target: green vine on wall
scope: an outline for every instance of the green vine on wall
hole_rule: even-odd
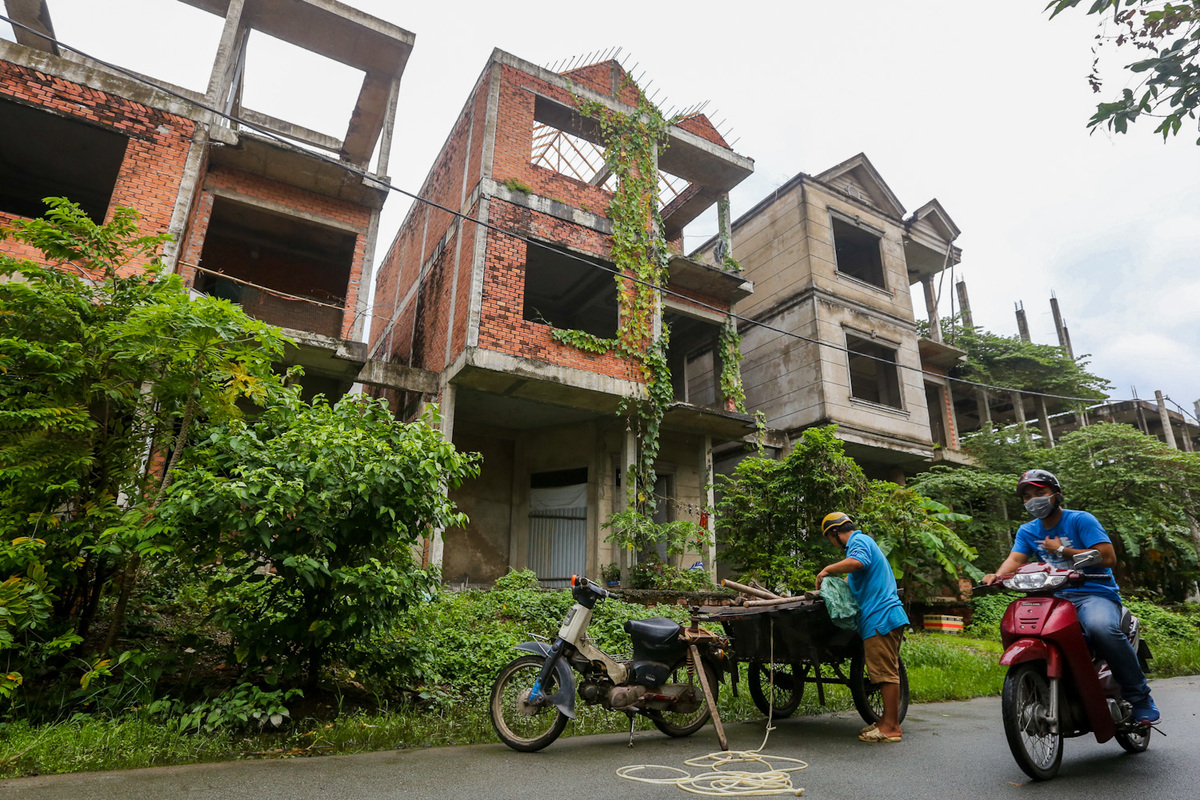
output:
[[[623,398],[621,411],[637,428],[640,450],[628,482],[631,500],[638,511],[650,515],[656,506],[653,490],[656,479],[654,464],[659,452],[661,421],[673,398],[668,361],[669,330],[665,322],[655,336],[662,287],[667,280],[669,253],[658,208],[658,152],[667,146],[667,131],[676,120],[666,118],[639,90],[637,107],[630,115],[614,111],[603,103],[575,97],[580,112],[600,122],[606,165],[618,182],[607,212],[613,226],[612,259],[616,268],[620,321],[615,350],[638,363],[646,386],[645,396]],[[556,331],[555,339],[566,341]]]
[[[742,358],[741,339],[733,316],[727,318],[721,329],[719,336],[719,345],[722,368],[720,378],[720,387],[723,397],[733,401],[734,408],[741,413],[747,413],[745,403],[745,393],[740,368]]]
[[[595,354],[605,354],[617,348],[620,343],[619,339],[612,339],[600,337],[580,330],[554,328],[551,332],[552,338],[561,343],[570,345],[582,351]]]

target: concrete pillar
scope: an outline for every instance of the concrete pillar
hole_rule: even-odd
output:
[[[1053,316],[1060,346],[1070,359],[1074,360],[1074,358],[1067,331],[1062,318],[1057,298],[1052,295],[1050,301]]]
[[[623,441],[621,465],[621,499],[614,497],[613,509],[628,510],[634,506],[634,494],[636,490],[636,483],[634,475],[637,463],[638,442],[636,435],[631,429],[627,429]],[[636,562],[636,551],[621,546],[617,560],[622,572],[622,580],[624,585],[628,585],[630,577],[629,570]]]
[[[968,329],[974,328],[973,319],[965,280],[960,280],[956,285],[961,311],[963,326]]]
[[[1015,391],[1011,393],[1014,410],[1017,422],[1021,428],[1020,433],[1022,437],[1027,437],[1027,424],[1025,412],[1023,404],[1023,398],[1020,392]]]
[[[990,398],[987,390],[977,386],[976,391],[976,399],[981,426],[987,431],[991,431],[993,427],[993,422],[990,409]]]
[[[1173,449],[1179,449],[1177,445],[1163,394],[1161,390],[1156,390],[1155,394],[1158,411],[1163,430],[1164,439],[1167,445]]]
[[[1041,430],[1046,443],[1047,447],[1054,448],[1055,444],[1046,404],[1044,397],[1039,397],[1038,402]]]
[[[930,329],[930,339],[936,342],[941,342],[942,338],[938,313],[937,298],[933,286],[932,275],[926,275],[921,281],[924,290],[924,294],[928,317],[928,321]]]
[[[716,575],[715,513],[713,513],[715,504],[712,447],[712,435],[705,435],[703,442],[703,449],[701,455],[701,467],[700,478],[703,483],[701,488],[705,510],[706,523],[705,527],[711,540],[704,555],[705,567],[710,577],[715,583]]]
[[[456,390],[454,386],[447,383],[442,389],[439,408],[440,416],[440,424],[439,429],[443,437],[449,442],[453,442],[453,433],[455,412]],[[444,541],[444,528],[438,528],[431,531],[428,537],[429,545],[427,549],[427,564],[440,567],[443,561]],[[448,494],[448,488],[444,484],[441,490],[443,494]]]
[[[1025,311],[1022,304],[1018,302],[1015,306],[1018,329],[1020,337],[1023,341],[1030,342],[1031,338],[1029,330]]]
[[[732,256],[732,234],[729,195],[727,193],[720,196],[717,201],[719,247],[717,251],[720,255],[716,266],[721,269],[726,269],[725,259]]]

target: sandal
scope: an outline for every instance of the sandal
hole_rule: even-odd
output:
[[[877,723],[872,723],[866,726],[865,726],[860,729],[860,734],[865,734],[877,728]]]
[[[876,728],[861,733],[859,737],[860,741],[871,743],[897,743],[902,741],[901,736],[888,736]]]

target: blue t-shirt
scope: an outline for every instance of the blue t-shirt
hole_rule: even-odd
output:
[[[847,542],[845,556],[860,561],[865,569],[849,573],[848,580],[851,591],[859,606],[858,629],[861,638],[866,639],[877,634],[884,634],[909,624],[909,620],[897,593],[897,584],[890,564],[874,540],[860,531],[855,531]]]
[[[1013,550],[1057,568],[1073,569],[1071,557],[1061,557],[1042,548],[1042,541],[1048,537],[1057,537],[1067,547],[1075,549],[1089,549],[1100,543],[1111,543],[1111,539],[1096,518],[1088,512],[1063,509],[1061,518],[1055,526],[1047,528],[1042,520],[1034,519],[1022,525],[1016,535]],[[1121,602],[1117,585],[1110,569],[1106,567],[1091,567],[1082,571],[1096,577],[1062,590],[1057,594],[1067,597],[1080,594],[1095,594],[1107,597],[1117,603]]]

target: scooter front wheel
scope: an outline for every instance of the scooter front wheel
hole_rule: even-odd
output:
[[[569,718],[554,705],[543,699],[531,703],[529,699],[530,691],[538,677],[545,659],[534,654],[517,658],[501,669],[492,689],[489,706],[491,722],[501,740],[516,751],[533,752],[544,748],[556,740],[566,727]],[[558,685],[556,677],[552,672],[547,686],[542,687],[543,698],[554,693]]]
[[[1043,672],[1044,666],[1039,662],[1027,662],[1011,667],[1005,679],[1002,696],[1002,716],[1007,740],[1014,758],[1025,773],[1035,780],[1047,780],[1055,776],[1061,763],[1063,744],[1061,732],[1051,731],[1058,721],[1050,719],[1051,687]]]

